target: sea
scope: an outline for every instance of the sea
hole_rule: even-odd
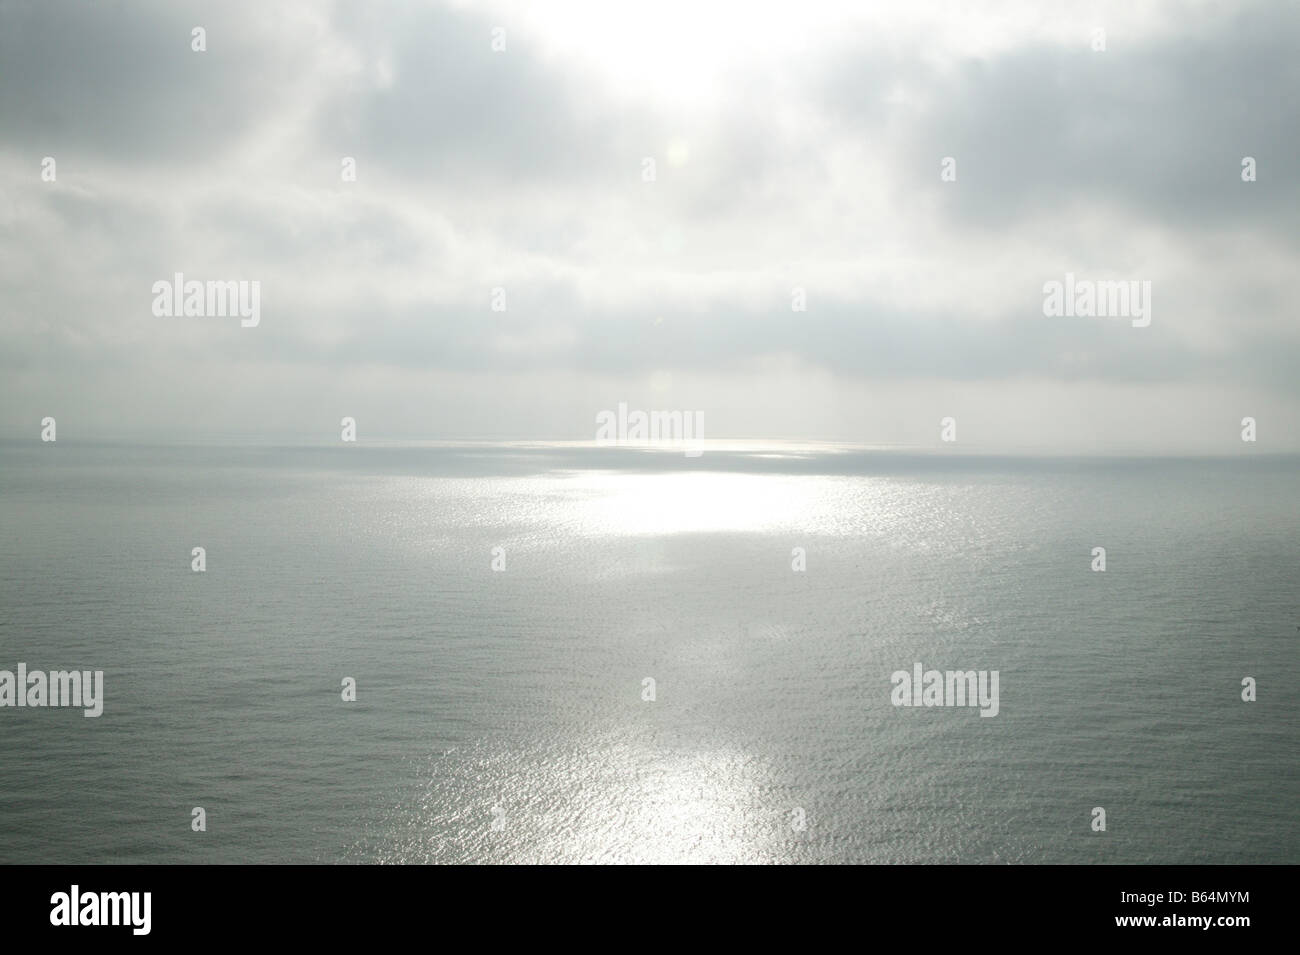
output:
[[[81,444],[0,443],[0,669],[103,671],[103,714],[88,719],[80,708],[0,706],[0,863],[1299,863],[1300,457],[1245,454],[1235,458],[1039,458],[820,445],[723,446],[693,457],[664,450],[508,442],[311,446]],[[998,707],[896,705],[894,673],[923,670],[998,672]]]

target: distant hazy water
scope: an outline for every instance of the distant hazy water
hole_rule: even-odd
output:
[[[93,720],[74,710],[0,709],[0,860],[11,862],[443,861],[1297,862],[1300,539],[1300,460],[1050,461],[859,453],[778,457],[709,453],[698,459],[610,450],[491,448],[184,449],[101,447],[0,445],[0,667],[106,670],[105,715]],[[893,708],[889,675],[918,661],[937,669],[999,669],[1001,711]],[[1242,676],[1259,680],[1259,702],[1240,702]],[[1107,547],[1107,573],[1089,570],[1092,546]],[[190,572],[192,546],[207,548],[207,573]],[[357,678],[359,702],[340,701],[342,677]],[[207,809],[208,832],[190,832],[191,807]],[[1106,807],[1108,832],[1089,831],[1092,807]],[[807,549],[807,572],[790,571],[794,546]],[[491,571],[492,548],[505,548],[506,571]],[[656,702],[640,699],[645,676],[656,679]],[[806,810],[806,831],[790,829],[793,808]]]

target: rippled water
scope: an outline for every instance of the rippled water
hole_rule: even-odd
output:
[[[702,458],[562,447],[276,449],[84,447],[0,446],[0,667],[104,669],[105,715],[93,720],[71,710],[0,709],[0,859],[11,861],[1298,862],[1296,693],[1300,579],[1300,460],[1287,458],[1228,461],[1053,461],[929,456],[882,452],[706,453]],[[919,661],[936,669],[999,669],[1001,712],[893,707],[889,674]],[[1258,679],[1259,702],[1241,702],[1241,677]],[[190,572],[192,546],[207,548],[207,573]],[[1107,547],[1107,572],[1090,571],[1092,547]],[[357,679],[358,702],[340,700],[342,677]],[[190,831],[193,806],[206,808],[208,832]],[[1095,806],[1106,807],[1107,832],[1089,830]],[[793,547],[806,548],[807,572],[791,572]],[[504,548],[506,570],[490,569],[495,547]],[[655,701],[642,701],[644,678],[655,679]]]

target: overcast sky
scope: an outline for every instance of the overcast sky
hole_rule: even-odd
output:
[[[139,435],[178,441],[233,434],[337,442],[341,416],[357,418],[359,437],[593,439],[597,412],[618,407],[701,411],[706,435],[938,446],[940,417],[954,416],[964,449],[1250,453],[1300,450],[1300,5],[1293,3],[671,3],[374,3],[0,2],[0,434],[37,440],[43,416],[57,417],[59,442]],[[260,325],[244,328],[237,317],[156,317],[152,286],[180,271],[187,279],[260,281]],[[1043,314],[1044,284],[1070,272],[1080,279],[1150,281],[1151,321]],[[1241,418],[1258,419],[1258,444],[1242,446]],[[1242,182],[1242,157],[1255,158],[1257,181]],[[940,181],[943,157],[956,159],[956,181]],[[356,182],[342,181],[342,157],[355,157]],[[792,289],[805,289],[807,311],[792,311]],[[194,27],[206,30],[206,52],[192,50]],[[493,288],[505,289],[505,311],[492,311]],[[55,158],[56,180],[42,180],[43,159]]]

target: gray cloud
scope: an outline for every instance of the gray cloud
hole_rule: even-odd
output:
[[[267,11],[251,15],[252,8],[195,2],[139,4],[86,3],[54,0],[36,4],[6,2],[0,5],[0,108],[6,144],[30,153],[64,155],[68,169],[91,167],[96,160],[110,159],[149,164],[159,161],[207,160],[220,155],[287,107],[292,79],[311,63],[289,24],[275,24]],[[199,55],[191,50],[191,30],[199,25],[208,31],[208,51]]]
[[[719,76],[706,105],[628,95],[589,62],[555,55],[531,23],[475,8],[405,5],[89,5],[0,3],[0,368],[6,369],[4,428],[25,429],[35,401],[96,387],[111,410],[114,387],[156,404],[176,380],[219,382],[228,368],[255,407],[285,400],[286,385],[355,376],[400,404],[396,381],[457,381],[463,405],[477,401],[468,378],[547,383],[546,392],[501,405],[503,432],[561,420],[590,397],[667,370],[692,383],[692,400],[727,404],[738,376],[824,376],[847,396],[863,385],[1004,385],[1049,380],[1091,396],[1108,387],[1251,389],[1293,415],[1300,404],[1300,334],[1293,320],[1300,75],[1293,56],[1300,10],[1270,3],[1167,9],[1159,30],[1111,31],[1106,53],[1030,34],[979,55],[930,56],[914,37],[859,30],[824,36],[810,53],[771,60],[756,56]],[[149,314],[150,284],[179,270],[194,278],[252,278],[263,282],[264,322],[256,331],[210,319],[158,319]],[[1154,324],[1043,317],[1041,284],[1070,270],[1087,277],[1153,280]],[[939,182],[939,158],[958,157],[959,182]],[[357,157],[359,181],[340,183],[340,157]],[[1241,156],[1259,160],[1259,182],[1240,182]],[[208,28],[208,53],[190,51],[190,27]],[[791,287],[808,288],[809,312],[790,312]],[[43,155],[59,159],[57,183],[39,181]],[[488,309],[491,287],[507,288],[509,311]],[[491,51],[491,28],[506,25],[508,51]],[[657,160],[657,182],[640,181],[644,156]],[[809,404],[808,433],[826,430]],[[770,409],[745,425],[761,431]]]
[[[1160,36],[1133,40],[1112,33],[1106,52],[1093,52],[1083,36],[1073,48],[1022,48],[991,62],[970,60],[945,75],[913,75],[910,81],[924,84],[930,108],[920,111],[894,164],[907,188],[932,192],[942,187],[932,173],[940,156],[957,156],[963,188],[950,191],[949,210],[968,223],[1005,228],[1033,213],[1069,213],[1072,203],[1114,203],[1137,220],[1190,230],[1242,227],[1268,230],[1288,244],[1297,241],[1296,217],[1300,210],[1300,98],[1300,70],[1294,53],[1300,37],[1300,9],[1292,5],[1249,4],[1242,8],[1220,7],[1176,23]],[[850,51],[828,76],[822,90],[850,129],[880,124],[883,112],[878,98],[855,99],[851,94],[864,88],[880,91],[883,71]],[[1246,186],[1241,180],[1241,159],[1247,155],[1258,160],[1259,180]]]

